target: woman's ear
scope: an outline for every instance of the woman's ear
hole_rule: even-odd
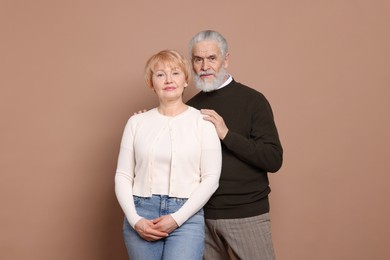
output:
[[[150,90],[153,90],[151,91],[156,92],[154,87],[153,84],[147,84]]]

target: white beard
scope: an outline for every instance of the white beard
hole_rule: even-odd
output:
[[[194,77],[195,84],[198,89],[204,92],[210,92],[215,90],[219,88],[225,81],[225,77],[227,74],[225,69],[223,68],[221,68],[219,72],[216,74],[216,78],[213,81],[209,82],[206,80],[202,80],[199,75],[200,74],[195,74]]]

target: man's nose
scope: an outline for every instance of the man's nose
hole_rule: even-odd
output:
[[[208,59],[203,59],[202,63],[202,67],[200,67],[204,70],[208,70],[209,68],[209,63]]]

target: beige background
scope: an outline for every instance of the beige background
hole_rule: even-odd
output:
[[[390,259],[389,158],[390,130],[389,114],[390,2],[385,0],[271,1],[260,0],[244,1],[111,1],[73,0],[63,1],[41,0],[1,0],[0,5],[0,117],[0,186],[0,259],[79,260],[127,259],[121,235],[122,215],[114,194],[113,180],[120,140],[125,122],[136,110],[156,106],[156,100],[143,81],[143,66],[148,56],[162,49],[173,48],[187,55],[187,44],[191,36],[198,31],[211,28],[223,33],[230,43],[231,61],[230,71],[235,79],[264,93],[271,102],[285,152],[284,164],[279,173],[271,176],[271,211],[274,242],[278,260],[343,260]],[[193,87],[185,95],[186,100],[196,92]]]

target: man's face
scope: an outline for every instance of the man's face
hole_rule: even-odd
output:
[[[192,61],[193,69],[195,73],[195,82],[198,88],[204,91],[211,91],[218,88],[226,79],[226,69],[228,66],[228,55],[222,57],[221,51],[219,47],[218,42],[214,41],[201,41],[193,46],[192,55]]]

